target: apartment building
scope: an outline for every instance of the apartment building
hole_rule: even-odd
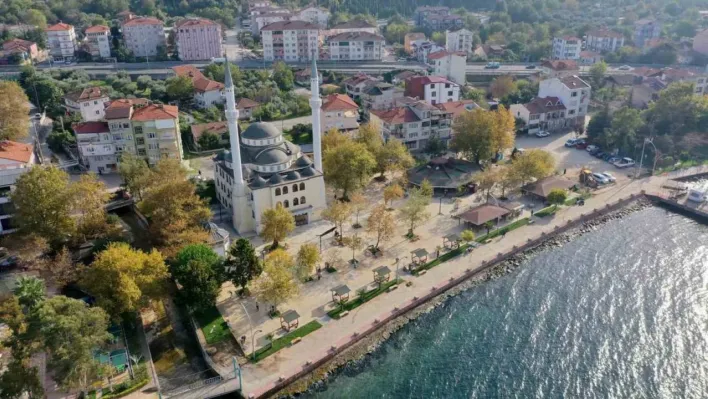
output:
[[[433,68],[433,75],[444,77],[462,86],[466,84],[466,52],[439,51],[434,53],[429,54],[427,58],[429,63]]]
[[[451,137],[452,113],[444,111],[424,101],[417,100],[391,110],[370,110],[370,122],[380,127],[384,141],[394,138],[403,142],[410,151],[422,151],[426,146],[429,139],[435,137],[447,144]]]
[[[541,63],[542,73],[546,76],[550,78],[554,78],[559,77],[577,75],[579,72],[579,66],[575,60],[551,60],[553,61],[546,60]]]
[[[569,127],[575,126],[575,119],[566,117],[567,110],[565,106],[558,97],[539,97],[526,104],[511,104],[510,111],[514,117],[524,120],[529,135],[533,135],[540,131],[546,131],[550,132]]]
[[[554,37],[552,44],[552,58],[556,60],[579,60],[580,55],[582,40],[573,36],[564,36],[562,37]]]
[[[446,31],[446,49],[451,52],[464,52],[468,56],[472,56],[474,52],[474,33],[468,30],[463,28],[461,29]]]
[[[583,123],[588,111],[588,106],[590,102],[591,92],[591,88],[589,84],[575,75],[558,78],[553,78],[544,80],[539,83],[539,88],[538,97],[542,98],[551,97],[555,97],[559,99],[566,108],[566,118],[571,120],[569,124]]]
[[[371,34],[378,34],[377,27],[363,20],[355,19],[357,20],[351,20],[334,26],[327,31],[327,36],[332,36],[337,35],[342,33],[361,32],[367,32]]]
[[[185,76],[191,78],[194,90],[193,101],[195,106],[203,109],[215,105],[225,103],[224,92],[224,86],[222,83],[209,79],[205,76],[197,68],[192,65],[182,65],[171,68],[177,76]]]
[[[30,169],[36,162],[33,145],[10,141],[2,141],[0,144],[0,234],[8,234],[17,230],[13,222],[13,215],[15,211],[10,199],[10,194],[18,178]]]
[[[421,6],[416,8],[414,15],[414,22],[416,26],[428,28],[436,31],[440,31],[458,29],[463,27],[463,21],[461,16],[451,13],[449,7],[441,6]]]
[[[427,40],[423,40],[421,41],[416,41],[411,44],[412,51],[418,61],[424,63],[428,63],[428,54],[446,50],[444,48],[431,41]]]
[[[596,29],[587,33],[585,46],[587,50],[601,53],[608,52],[613,52],[617,51],[624,46],[625,40],[624,35],[620,33],[607,29]]]
[[[421,32],[409,32],[404,37],[404,49],[406,53],[410,54],[414,53],[413,43],[417,42],[421,42],[426,40],[425,34]]]
[[[354,99],[358,99],[367,88],[380,82],[376,79],[364,73],[359,73],[346,79],[342,83],[344,86],[347,95]]]
[[[460,85],[451,81],[446,78],[438,76],[416,76],[406,80],[405,92],[405,96],[422,100],[431,105],[442,104],[442,103],[458,101],[460,94]]]
[[[99,121],[103,119],[105,115],[105,109],[110,100],[109,95],[99,87],[91,87],[64,95],[64,107],[68,113],[80,113],[82,121],[86,122],[95,121]]]
[[[318,58],[319,27],[311,23],[303,21],[281,21],[266,26],[261,30],[264,58],[267,61],[282,60],[286,61],[299,62],[310,61],[313,57]]]
[[[379,61],[383,59],[384,51],[384,38],[379,35],[366,32],[345,32],[327,38],[327,43],[329,47],[330,59],[335,60],[353,61],[362,60],[375,60]]]
[[[643,48],[648,40],[659,38],[662,27],[661,23],[653,19],[642,19],[634,22],[634,26],[633,39],[636,47]]]
[[[208,19],[202,18],[191,18],[181,20],[175,24],[174,28],[176,40],[177,49],[180,60],[187,61],[208,60],[223,57],[222,36],[221,26],[217,23]]]
[[[135,17],[124,22],[122,26],[122,33],[126,48],[132,52],[136,57],[157,56],[159,47],[166,48],[166,42],[163,23],[159,19],[152,17]]]
[[[348,96],[344,94],[331,94],[324,99],[321,109],[322,132],[325,132],[330,129],[336,129],[344,131],[349,131],[358,129],[359,106]]]
[[[110,30],[109,26],[99,25],[88,27],[85,31],[86,39],[89,51],[92,57],[101,59],[102,58],[108,58],[111,56],[110,37]]]
[[[268,7],[270,11],[268,12],[261,12],[251,16],[251,33],[255,36],[261,36],[261,30],[266,26],[278,22],[294,20],[294,16],[288,9],[277,7]]]
[[[319,28],[324,29],[327,27],[330,16],[330,13],[327,9],[311,5],[299,10],[296,14],[297,20],[305,21],[318,26]]]
[[[14,38],[2,43],[2,50],[0,53],[0,58],[7,60],[12,54],[19,54],[23,60],[37,60],[40,56],[37,44],[34,42],[17,38]]]
[[[73,26],[62,22],[50,26],[45,29],[47,37],[47,44],[51,56],[56,60],[73,59],[75,51],[77,50],[77,44],[75,31]]]
[[[361,102],[364,110],[384,110],[394,108],[396,105],[397,101],[403,98],[404,94],[403,90],[385,82],[377,82],[377,83],[367,86],[361,94]]]
[[[117,172],[118,162],[116,147],[107,122],[94,121],[74,124],[72,128],[76,137],[80,161],[82,165],[92,172],[100,174]]]
[[[579,62],[584,65],[592,65],[596,63],[598,63],[602,61],[604,57],[599,53],[591,51],[585,50],[583,50],[582,52],[581,50]]]

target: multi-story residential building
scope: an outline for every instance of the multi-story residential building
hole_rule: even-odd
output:
[[[596,63],[600,62],[603,60],[603,56],[599,53],[591,51],[585,50],[583,50],[582,52],[581,50],[579,62],[584,65],[592,65]]]
[[[698,53],[705,55],[708,55],[708,29],[705,29],[697,34],[694,38],[692,46],[693,50]]]
[[[295,16],[286,9],[279,9],[272,12],[259,14],[251,17],[251,31],[254,36],[261,36],[261,30],[266,26],[274,23],[279,22],[294,20]]]
[[[579,59],[580,55],[582,40],[573,36],[565,36],[561,37],[554,37],[552,45],[552,58],[556,60],[567,60],[565,59],[575,60]]]
[[[281,21],[265,26],[261,31],[263,47],[264,59],[268,61],[280,60],[297,62],[310,61],[313,57],[318,58],[319,27],[308,22],[302,21]]]
[[[344,94],[331,94],[324,99],[321,109],[322,130],[325,132],[330,129],[336,129],[346,131],[356,130],[359,126],[357,120],[359,116],[359,106],[348,96]]]
[[[587,50],[603,53],[604,52],[613,52],[617,51],[624,46],[625,39],[623,34],[607,29],[596,29],[587,33],[585,46]]]
[[[635,46],[640,48],[644,47],[646,42],[652,39],[660,38],[661,31],[662,27],[661,23],[655,20],[651,19],[642,19],[634,22],[634,28],[633,37]]]
[[[685,69],[665,68],[658,74],[652,75],[657,77],[667,85],[676,82],[691,82],[695,85],[694,92],[695,94],[708,95],[708,73],[698,73]]]
[[[384,140],[394,138],[403,142],[410,151],[420,151],[425,148],[429,139],[435,137],[447,143],[451,137],[452,113],[445,112],[423,101],[413,101],[402,106],[388,110],[370,110],[370,123],[379,126]]]
[[[538,97],[544,98],[547,97],[557,97],[566,108],[566,118],[574,121],[568,122],[573,124],[580,123],[584,123],[585,116],[587,115],[591,94],[591,89],[590,85],[576,75],[557,78],[553,78],[544,80],[539,83],[539,88]]]
[[[315,5],[311,5],[299,10],[296,14],[296,19],[299,20],[308,22],[318,26],[319,28],[324,29],[327,27],[330,16],[330,13],[327,9],[314,6]]]
[[[415,56],[418,61],[424,63],[428,63],[428,54],[446,50],[444,48],[431,41],[427,40],[421,41],[416,41],[411,44],[412,49]]]
[[[107,58],[111,56],[110,39],[110,30],[109,26],[99,25],[88,27],[85,31],[86,38],[90,54],[95,58]]]
[[[433,105],[449,102],[458,101],[460,94],[460,86],[444,77],[434,76],[416,76],[406,80],[405,96],[423,100],[427,103]]]
[[[404,94],[402,89],[398,88],[391,84],[383,82],[378,82],[365,88],[364,92],[361,95],[362,108],[365,110],[383,110],[390,109],[396,106],[396,102],[403,97]]]
[[[450,15],[450,8],[443,6],[418,6],[415,11],[413,19],[416,26],[425,26],[427,18],[433,15]]]
[[[80,113],[82,121],[86,122],[93,121],[99,121],[103,119],[105,115],[105,109],[110,100],[109,95],[99,87],[91,87],[78,91],[70,93],[64,96],[64,107],[68,113]]]
[[[10,194],[17,179],[26,172],[36,163],[33,145],[10,141],[4,141],[0,143],[0,234],[8,234],[17,231],[12,219],[15,211],[10,199]]]
[[[364,73],[359,73],[344,80],[342,83],[348,96],[354,99],[358,99],[367,88],[380,82],[376,79]]]
[[[72,127],[76,137],[81,164],[92,172],[100,174],[117,172],[118,162],[118,157],[114,140],[111,133],[107,122],[94,121],[92,122],[83,122],[75,124]]]
[[[567,110],[565,106],[558,97],[539,97],[526,104],[511,104],[510,111],[514,117],[522,119],[526,124],[526,128],[529,135],[535,134],[540,131],[546,131],[550,132],[569,127],[575,127],[575,118],[567,118],[566,115]]]
[[[40,54],[36,43],[31,41],[15,38],[7,41],[2,44],[2,50],[0,53],[0,60],[8,61],[11,56],[17,53],[21,59],[27,61],[35,60],[39,58]]]
[[[71,25],[60,22],[45,29],[47,36],[47,44],[49,48],[51,56],[56,60],[72,59],[77,48],[76,34],[73,26]]]
[[[409,32],[404,37],[404,49],[406,53],[410,54],[414,53],[413,43],[417,42],[421,42],[426,40],[425,34],[421,32]]]
[[[193,96],[194,105],[203,109],[218,104],[222,104],[225,102],[224,95],[224,86],[222,83],[206,78],[197,68],[192,65],[180,65],[172,68],[177,76],[186,76],[191,79],[194,89],[194,98]]]
[[[382,36],[366,32],[347,32],[328,37],[327,42],[329,46],[330,58],[333,60],[343,60],[347,61],[364,60],[382,60],[384,51],[384,39]]]
[[[343,33],[356,32],[367,32],[373,34],[378,34],[376,26],[372,25],[364,20],[355,19],[334,26],[328,30],[326,35],[329,37]]]
[[[474,33],[468,30],[463,28],[461,29],[446,31],[446,49],[451,52],[464,52],[468,56],[472,56],[474,52]]]
[[[134,110],[138,108],[147,106],[150,102],[146,99],[137,99],[120,99],[112,101],[106,109],[105,116],[116,150],[116,156],[119,163],[120,161],[120,156],[123,152],[138,155],[133,134],[131,119]]]
[[[155,56],[158,55],[158,49],[166,47],[166,43],[163,23],[159,19],[152,17],[135,17],[124,22],[122,26],[122,33],[126,48],[132,52],[137,57]]]
[[[176,23],[174,29],[176,33],[176,41],[179,58],[184,61],[209,60],[212,58],[219,58],[223,56],[222,37],[221,27],[218,23],[204,18],[191,18],[184,19]]]
[[[473,110],[480,107],[472,100],[461,100],[457,101],[434,105],[444,113],[450,115],[450,119],[454,122],[458,117],[465,113]]]
[[[239,112],[239,120],[249,120],[253,117],[253,113],[259,108],[261,104],[253,100],[246,98],[241,98],[236,101],[236,107]]]
[[[577,62],[574,60],[555,60],[551,61],[547,60],[541,63],[542,73],[548,77],[551,78],[575,75],[579,73],[579,68]]]
[[[462,28],[464,24],[462,17],[458,15],[454,14],[448,15],[432,15],[427,18],[424,25],[425,27],[434,31],[438,31],[453,30]]]
[[[434,53],[429,54],[427,58],[429,63],[433,68],[433,75],[445,77],[450,80],[460,85],[464,86],[466,83],[466,52],[439,51]]]

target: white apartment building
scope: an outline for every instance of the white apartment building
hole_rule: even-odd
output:
[[[617,51],[624,46],[625,40],[624,35],[620,33],[606,29],[597,29],[587,33],[586,40],[586,49],[591,51],[603,53],[604,52],[613,52]]]
[[[554,37],[552,45],[552,58],[558,60],[578,60],[580,57],[580,53],[582,44],[582,40],[573,36],[564,36],[562,37]]]
[[[466,85],[466,58],[467,56],[465,52],[439,51],[428,55],[428,62],[433,68],[433,75],[445,77],[450,80],[462,86]]]
[[[93,122],[83,122],[73,125],[72,127],[76,137],[80,157],[80,161],[82,165],[92,172],[100,174],[117,172],[118,162],[116,151],[116,146],[109,128],[108,123],[95,121]]]
[[[321,29],[325,29],[327,27],[330,16],[330,12],[326,9],[314,6],[311,5],[302,9],[297,12],[296,16],[298,20],[309,22],[320,27]]]
[[[526,104],[511,104],[510,111],[515,118],[519,118],[525,121],[528,135],[533,135],[540,131],[546,131],[550,132],[567,127],[574,127],[576,120],[575,118],[567,118],[567,110],[565,106],[558,97],[546,97],[544,98],[538,97]]]
[[[451,139],[452,113],[443,111],[423,101],[418,100],[397,108],[386,110],[370,110],[370,122],[380,127],[383,139],[387,141],[392,138],[402,141],[410,151],[422,151],[431,137],[436,137],[446,143]]]
[[[283,11],[276,12],[257,15],[252,17],[251,31],[254,36],[260,36],[262,29],[266,26],[278,22],[289,21],[295,19],[293,15],[287,10],[283,8]]]
[[[551,97],[557,97],[566,108],[566,118],[575,119],[576,123],[584,123],[584,119],[587,114],[591,95],[591,89],[590,85],[575,75],[558,78],[553,78],[544,80],[540,82],[539,87],[538,97],[542,98]]]
[[[103,119],[105,115],[105,109],[110,100],[109,96],[99,87],[90,87],[79,91],[70,93],[64,96],[64,108],[70,113],[80,113],[82,121],[86,122],[95,121],[99,121]]]
[[[332,36],[337,35],[342,33],[355,32],[367,32],[373,34],[377,34],[378,32],[377,27],[363,20],[357,20],[351,20],[334,26],[327,31],[326,36]]]
[[[266,26],[261,30],[264,58],[267,61],[283,60],[285,61],[298,62],[311,61],[313,56],[318,59],[319,27],[311,23],[303,21],[281,21]]]
[[[204,18],[191,18],[184,19],[176,23],[174,29],[176,36],[177,49],[180,60],[186,61],[207,60],[214,58],[219,58],[223,56],[222,39],[222,33],[220,24]]]
[[[158,53],[158,47],[166,47],[166,42],[163,23],[156,18],[150,17],[137,17],[128,20],[123,23],[122,28],[123,39],[126,47],[129,50],[137,57],[156,56]]]
[[[86,38],[88,45],[90,54],[95,58],[108,58],[111,56],[110,39],[110,30],[109,26],[99,25],[88,27],[85,31]]]
[[[458,30],[446,31],[446,50],[452,52],[464,52],[468,56],[474,55],[474,33],[468,30],[463,28]]]
[[[428,55],[439,51],[443,51],[446,49],[440,46],[429,40],[416,40],[411,43],[411,48],[416,58],[419,62],[428,63]]]
[[[416,76],[406,80],[405,96],[422,100],[431,105],[442,104],[444,103],[458,101],[460,96],[460,85],[451,81],[444,77],[436,76]]]
[[[77,48],[76,34],[73,26],[71,25],[60,22],[45,29],[47,36],[47,44],[51,56],[56,60],[72,59]]]
[[[9,196],[18,178],[32,167],[36,162],[33,145],[10,141],[4,141],[0,143],[0,234],[8,234],[17,231],[12,219],[15,211]]]
[[[396,105],[397,100],[403,99],[403,90],[391,84],[383,82],[378,82],[365,88],[363,93],[361,93],[361,99],[363,110],[384,110],[394,108]]]
[[[330,58],[334,60],[354,61],[359,60],[375,60],[379,61],[383,59],[384,47],[384,39],[382,36],[366,32],[345,32],[337,35],[328,37],[327,42],[329,46]]]

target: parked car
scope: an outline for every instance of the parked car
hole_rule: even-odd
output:
[[[618,68],[619,70],[628,71],[634,69],[631,66],[627,65],[623,65]]]
[[[542,138],[550,136],[550,133],[546,131],[540,131],[535,134],[536,136],[537,137]]]
[[[614,164],[614,163],[619,161],[621,158],[615,156],[611,156],[604,159],[609,163]]]
[[[598,151],[601,149],[598,146],[594,145],[589,145],[586,147],[586,151],[590,152],[588,153],[593,153]]]
[[[496,69],[500,68],[500,63],[498,62],[490,62],[486,64],[485,69]]]
[[[592,154],[595,158],[603,159],[606,154],[602,151],[598,151]]]
[[[618,168],[627,168],[631,167],[635,165],[635,161],[630,158],[626,157],[625,157],[614,163],[614,166]]]
[[[616,179],[611,173],[607,172],[602,172],[601,174],[610,182],[616,182]]]
[[[0,270],[6,270],[11,269],[17,266],[19,258],[16,256],[11,256],[3,258],[0,262]]]
[[[605,176],[600,173],[592,173],[593,178],[600,184],[605,184],[609,183],[609,181]]]
[[[571,138],[566,141],[565,146],[566,147],[570,148],[575,146],[581,139],[579,139]]]
[[[577,149],[585,149],[587,147],[587,143],[583,140],[579,140],[581,141],[576,142],[575,147]]]

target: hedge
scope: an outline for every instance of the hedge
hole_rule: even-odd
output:
[[[123,397],[140,389],[146,385],[149,381],[149,378],[138,381],[136,384],[135,384],[124,390],[123,391],[110,393],[106,395],[102,395],[101,399],[113,399]]]
[[[315,320],[313,320],[305,325],[279,338],[272,340],[270,345],[264,347],[256,351],[253,357],[252,362],[256,363],[287,346],[296,338],[301,338],[317,330],[322,327],[322,324]]]
[[[399,282],[401,282],[396,279],[380,284],[382,285],[360,295],[356,298],[345,303],[332,310],[327,313],[331,318],[335,319],[339,319],[341,313],[345,311],[350,311],[358,307],[379,295],[384,292],[389,288]]]

